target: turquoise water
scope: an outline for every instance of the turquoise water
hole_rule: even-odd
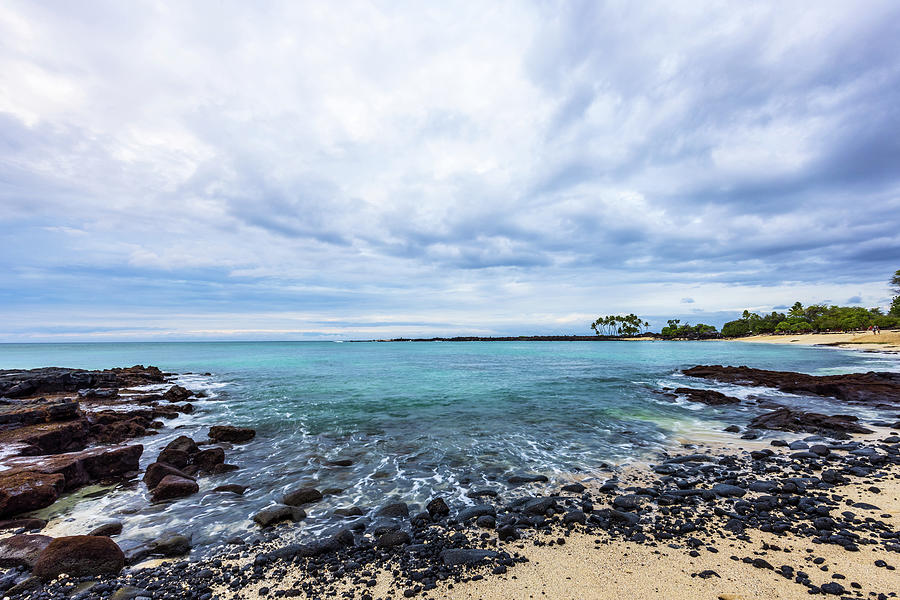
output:
[[[180,381],[191,389],[208,391],[211,398],[196,402],[197,412],[170,422],[163,434],[138,440],[145,444],[144,466],[174,437],[181,434],[204,440],[207,426],[224,422],[256,428],[255,441],[226,449],[227,461],[241,466],[237,472],[201,479],[201,494],[171,504],[149,506],[143,485],[124,487],[65,509],[54,507],[50,535],[89,529],[89,521],[118,515],[126,524],[123,539],[140,540],[164,530],[189,531],[200,545],[254,529],[248,517],[277,500],[284,491],[305,484],[342,490],[314,507],[302,531],[315,531],[335,525],[329,511],[339,506],[375,507],[392,497],[419,504],[438,492],[463,503],[465,491],[473,487],[507,488],[501,483],[514,472],[539,472],[561,481],[573,476],[601,477],[606,465],[640,459],[665,446],[749,420],[761,411],[753,406],[713,408],[670,398],[659,392],[666,387],[710,387],[743,397],[756,394],[801,405],[848,410],[821,400],[687,380],[678,370],[698,364],[727,364],[822,374],[853,371],[898,370],[896,357],[819,348],[722,342],[555,342],[357,343],[302,342],[294,343],[145,343],[0,345],[0,368],[30,368],[49,365],[95,369],[142,364],[181,374]],[[206,493],[224,482],[251,486],[245,497]],[[351,458],[352,467],[329,467],[328,461]]]

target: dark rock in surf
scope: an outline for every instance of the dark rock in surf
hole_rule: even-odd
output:
[[[857,417],[849,415],[825,415],[816,413],[796,411],[786,408],[782,408],[759,416],[751,421],[750,426],[756,428],[798,432],[802,431],[846,439],[850,433],[871,433],[871,431],[858,423]]]
[[[251,428],[231,426],[232,425],[219,425],[210,427],[208,437],[215,441],[237,443],[243,443],[251,440],[256,436],[256,431]]]
[[[676,395],[686,396],[687,400],[712,406],[740,404],[741,400],[713,390],[686,388],[676,388],[673,393]]]
[[[308,487],[302,487],[284,495],[282,502],[286,505],[291,506],[300,506],[320,501],[323,497],[320,491],[314,488]]]
[[[184,477],[170,474],[163,477],[151,492],[151,501],[157,502],[189,496],[199,491],[199,486],[195,480]]]

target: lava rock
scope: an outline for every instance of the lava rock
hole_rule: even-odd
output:
[[[471,565],[476,564],[487,558],[495,558],[499,554],[495,551],[476,549],[447,549],[441,552],[440,557],[443,563],[448,566],[461,565]]]
[[[40,555],[53,539],[49,536],[39,535],[19,534],[0,540],[0,567],[5,568],[20,567],[32,568]]]
[[[449,507],[442,497],[436,497],[429,502],[426,506],[426,509],[429,515],[433,518],[437,518],[448,515],[450,511]]]
[[[45,580],[64,574],[74,577],[109,575],[117,575],[124,566],[124,554],[117,544],[108,537],[98,536],[68,536],[54,539],[40,555],[32,571],[35,576]]]
[[[306,517],[306,514],[304,510],[296,507],[283,505],[277,505],[258,512],[253,516],[253,520],[262,527],[266,527],[278,522],[289,520],[296,522]]]
[[[191,549],[191,543],[189,538],[183,535],[175,534],[165,534],[151,542],[150,546],[153,553],[167,557],[172,557],[181,556],[189,553]]]
[[[251,440],[255,437],[256,433],[254,429],[243,427],[237,427],[229,425],[218,425],[211,427],[208,433],[209,438],[215,441],[238,443],[243,443]]]
[[[151,492],[151,501],[156,502],[189,496],[199,491],[199,486],[195,480],[170,474],[165,476]]]
[[[394,503],[390,503],[382,507],[376,514],[376,516],[389,518],[408,517],[409,515],[409,509],[407,504],[402,502],[396,502]]]
[[[123,528],[123,523],[120,521],[109,521],[111,522],[103,523],[88,533],[89,536],[104,536],[109,537],[120,534]]]
[[[323,497],[322,493],[317,489],[309,487],[302,487],[284,495],[282,502],[286,505],[291,506],[300,506],[320,501]]]
[[[156,462],[149,464],[146,470],[143,479],[148,489],[153,490],[167,475],[173,475],[181,478],[193,480],[194,478],[171,465],[160,462]]]

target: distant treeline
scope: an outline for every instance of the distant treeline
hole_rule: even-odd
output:
[[[713,339],[721,336],[715,326],[701,323],[692,326],[688,323],[682,324],[679,319],[671,319],[666,322],[669,324],[660,331],[660,337],[668,338],[691,339]]]
[[[597,336],[604,337],[634,337],[644,335],[648,332],[649,324],[633,313],[624,316],[612,315],[600,317],[593,322],[591,326]],[[653,334],[666,338],[706,339],[721,337],[715,326],[704,324],[692,325],[688,323],[682,324],[679,319],[671,319],[659,334]]]
[[[900,295],[894,301],[889,313],[885,314],[878,308],[814,305],[805,307],[797,301],[787,313],[775,312],[762,315],[745,310],[739,319],[725,323],[720,333],[715,326],[701,323],[694,325],[683,323],[678,319],[670,319],[657,335],[669,339],[710,339],[722,337],[738,337],[759,334],[769,334],[846,331],[865,330],[873,326],[883,329],[900,327]],[[605,337],[645,335],[649,324],[633,314],[623,316],[607,316],[598,318],[590,326],[598,336]]]
[[[737,337],[749,335],[769,333],[800,333],[820,331],[848,331],[865,330],[874,325],[882,329],[900,327],[900,305],[895,301],[889,314],[885,314],[878,308],[814,305],[804,307],[800,302],[796,302],[787,313],[773,312],[764,316],[745,310],[741,318],[724,324],[721,332],[724,337]]]

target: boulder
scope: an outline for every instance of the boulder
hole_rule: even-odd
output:
[[[324,496],[319,491],[314,488],[308,487],[303,487],[290,492],[284,495],[283,500],[283,504],[291,506],[300,506],[321,500]]]
[[[111,521],[106,523],[105,523],[98,526],[88,533],[89,536],[102,536],[109,537],[120,534],[123,528],[123,523],[120,521]]]
[[[179,469],[183,469],[191,463],[194,456],[200,452],[199,448],[194,440],[186,436],[179,436],[165,447],[160,453],[156,461],[174,466]]]
[[[226,473],[240,469],[237,465],[225,463],[221,464],[217,464],[210,470],[210,474],[215,475]]]
[[[246,442],[251,440],[255,437],[256,433],[254,429],[242,427],[237,427],[229,425],[219,425],[211,427],[208,434],[209,438],[215,441],[225,442],[240,443]]]
[[[426,506],[426,509],[428,513],[432,518],[445,516],[449,514],[450,509],[442,497],[436,497],[429,502]]]
[[[747,493],[746,490],[740,487],[723,483],[719,483],[712,486],[712,491],[719,496],[726,497],[742,497]]]
[[[397,546],[409,544],[411,540],[410,536],[406,532],[400,531],[393,531],[384,533],[377,538],[376,542],[376,546],[380,548],[389,548]]]
[[[225,463],[225,451],[221,448],[215,447],[203,450],[199,452],[193,457],[192,464],[202,471],[212,471],[216,466]]]
[[[189,538],[183,535],[175,534],[165,534],[152,541],[150,545],[152,553],[166,557],[172,557],[181,556],[189,553],[191,549],[191,543]]]
[[[151,490],[157,486],[162,479],[168,475],[173,475],[187,479],[193,479],[193,477],[170,465],[159,462],[155,462],[148,465],[144,475],[143,480],[147,486]]]
[[[179,385],[174,385],[162,395],[164,399],[170,402],[183,402],[193,396],[193,392]]]
[[[39,556],[33,570],[34,575],[46,581],[64,573],[73,577],[83,577],[107,575],[117,575],[124,566],[124,554],[117,544],[108,537],[98,536],[69,536],[54,539]]]
[[[185,497],[198,492],[199,488],[198,484],[192,479],[170,474],[164,477],[153,489],[151,493],[151,501],[156,502]]]
[[[49,506],[57,499],[65,486],[65,478],[62,474],[50,473],[20,472],[0,472],[0,517],[4,517]]]
[[[0,568],[25,567],[29,569],[33,567],[39,556],[54,538],[42,535],[21,534],[0,540]]]
[[[574,482],[576,483],[567,484],[562,486],[561,490],[566,492],[573,493],[580,493],[585,492],[586,488],[582,483]]]
[[[290,520],[296,522],[306,517],[305,511],[301,508],[283,505],[278,505],[262,510],[253,516],[253,520],[262,527],[266,527],[278,522],[286,520]]]
[[[487,515],[490,516],[496,516],[496,510],[492,505],[482,504],[465,508],[459,511],[457,518],[460,522],[464,522],[470,519]]]
[[[407,504],[402,502],[396,502],[387,504],[377,511],[376,516],[381,517],[393,518],[404,517],[409,517],[409,509]]]
[[[552,507],[556,504],[555,498],[550,497],[544,498],[535,498],[529,499],[522,505],[522,513],[530,515],[543,515]]]

